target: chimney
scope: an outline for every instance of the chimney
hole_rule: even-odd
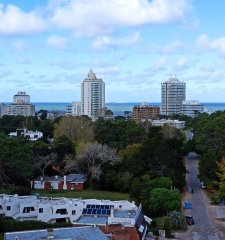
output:
[[[48,228],[47,231],[47,239],[54,239],[53,230],[52,228]]]

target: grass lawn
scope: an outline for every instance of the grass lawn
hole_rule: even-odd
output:
[[[77,191],[69,191],[55,190],[51,191],[41,190],[36,190],[32,192],[34,193],[32,194],[38,193],[42,196],[55,197],[77,198],[88,199],[106,199],[115,201],[118,200],[129,200],[129,194],[125,193],[114,192],[106,191],[93,191],[89,190]]]

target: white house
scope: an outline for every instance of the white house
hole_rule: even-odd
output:
[[[32,141],[35,141],[43,137],[43,133],[39,131],[30,131],[25,128],[21,128],[23,129],[17,129],[16,132],[10,132],[9,135],[11,137],[16,137],[23,136]]]
[[[92,199],[70,199],[61,197],[59,198],[52,198],[36,196],[28,196],[8,195],[2,194],[0,197],[0,210],[1,216],[7,216],[22,221],[26,219],[38,220],[49,223],[54,223],[60,221],[70,221],[73,225],[82,226],[88,226],[92,225],[98,226],[101,228],[105,228],[107,222],[107,228],[112,230],[115,225],[120,226],[122,231],[125,227],[127,231],[133,230],[137,231],[137,236],[145,236],[147,229],[147,223],[151,224],[151,219],[143,215],[141,205],[139,206],[135,205],[135,202],[130,202],[125,200],[121,201],[102,200]],[[143,238],[131,238],[134,239],[145,239]]]

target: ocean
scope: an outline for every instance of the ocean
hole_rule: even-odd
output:
[[[109,102],[111,103],[106,103],[106,107],[112,111],[114,115],[114,116],[123,115],[124,111],[132,111],[133,106],[135,105],[139,105],[142,103],[138,102],[119,103],[113,102]],[[38,111],[42,109],[44,109],[48,111],[55,111],[53,110],[61,111],[65,111],[67,105],[71,103],[66,103],[44,102],[36,102],[32,104],[36,105],[35,106],[35,110]],[[225,110],[225,103],[203,103],[206,111],[210,113],[217,111],[221,111]],[[157,102],[146,103],[148,104],[151,105],[161,105],[161,103]]]

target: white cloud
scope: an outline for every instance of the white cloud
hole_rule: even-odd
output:
[[[12,45],[12,47],[15,51],[20,52],[25,52],[28,48],[28,46],[25,42],[21,41],[17,41],[16,43],[15,41]]]
[[[184,48],[184,44],[180,41],[178,40],[176,40],[167,45],[162,49],[162,52],[168,54],[180,51],[181,50]]]
[[[196,41],[196,45],[198,49],[203,50],[213,50],[219,53],[219,55],[224,56],[225,56],[225,37],[222,37],[214,39],[210,39],[206,34],[199,35]]]
[[[63,50],[66,49],[69,43],[69,40],[68,39],[63,37],[57,36],[53,35],[55,36],[50,36],[47,40],[47,44],[55,48]]]
[[[179,59],[178,58],[177,62],[176,62],[174,67],[174,71],[179,71],[183,70],[188,67],[188,65],[187,58],[185,57],[183,57]]]
[[[146,0],[88,0],[70,0],[66,1],[62,0],[58,0],[56,4],[51,4],[52,10],[53,12],[51,20],[58,28],[73,30],[78,35],[83,35],[92,36],[98,34],[102,34],[111,32],[114,29],[118,27],[130,27],[139,26],[145,24],[151,24],[166,23],[184,20],[191,7],[191,0],[154,0],[150,1]]]
[[[115,47],[120,46],[133,44],[138,42],[140,38],[140,34],[137,32],[133,34],[132,35],[121,38],[115,38],[107,36],[103,36],[99,37],[94,41],[92,46],[93,46],[94,49],[104,49],[108,47]]]
[[[3,5],[4,4],[0,4],[0,34],[10,35],[19,34],[29,34],[39,32],[44,30],[47,26],[47,25],[44,19],[40,16],[39,16],[37,12],[33,11],[28,13],[24,12],[19,8],[18,7],[13,5],[8,5],[5,9]]]

